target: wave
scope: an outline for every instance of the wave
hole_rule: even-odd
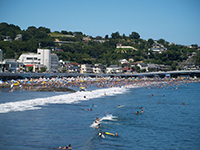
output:
[[[64,94],[63,95],[55,96],[44,98],[39,98],[21,101],[15,102],[11,102],[0,104],[0,113],[5,113],[19,111],[25,111],[30,110],[41,109],[43,108],[38,106],[44,106],[50,104],[64,104],[79,103],[82,101],[88,100],[101,97],[108,96],[112,96],[118,94],[122,94],[126,92],[128,90],[125,88],[121,88],[117,87],[115,88],[110,88],[98,89],[91,91],[80,92]]]
[[[119,117],[115,116],[111,115],[113,114],[107,114],[106,116],[101,118],[100,121],[106,120],[115,121],[117,120],[115,119]]]

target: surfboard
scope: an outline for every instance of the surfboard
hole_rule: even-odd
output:
[[[124,105],[120,106],[117,106],[117,108],[124,107]]]
[[[105,134],[115,136],[115,134],[107,132],[105,132]]]

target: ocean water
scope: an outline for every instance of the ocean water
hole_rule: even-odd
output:
[[[200,83],[187,83],[181,84],[177,83],[169,86],[150,87],[112,88],[94,88],[90,87],[87,92],[66,93],[58,92],[27,92],[29,91],[0,92],[0,150],[10,149],[21,150],[27,149],[32,150],[50,150],[58,149],[59,146],[67,146],[71,144],[73,150],[164,150],[199,150],[200,148],[200,96]],[[98,136],[99,132],[103,132],[118,133],[118,137],[105,134],[105,139]],[[101,127],[97,129],[90,125],[93,124],[96,117],[100,118]],[[84,110],[91,108],[90,104],[95,104],[92,111]],[[117,108],[118,104],[125,107]],[[135,115],[138,110],[140,115]],[[143,108],[144,113],[140,113]]]

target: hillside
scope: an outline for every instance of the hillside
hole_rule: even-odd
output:
[[[195,44],[190,47],[185,46],[181,45],[171,44],[163,39],[155,40],[151,39],[151,38],[147,40],[141,39],[139,33],[133,32],[129,36],[124,35],[120,35],[119,32],[112,33],[110,38],[106,34],[104,38],[99,36],[95,37],[87,36],[81,32],[61,31],[51,32],[49,28],[41,27],[37,28],[33,26],[28,27],[27,30],[21,30],[20,27],[10,24],[4,23],[0,23],[0,49],[2,49],[4,53],[4,58],[18,58],[22,53],[27,52],[35,52],[40,45],[40,48],[48,48],[53,49],[56,54],[64,61],[67,61],[79,63],[87,63],[91,64],[98,63],[104,64],[108,66],[112,64],[119,64],[119,59],[127,59],[131,58],[134,62],[138,61],[142,61],[145,63],[153,63],[157,64],[170,65],[172,70],[181,69],[182,65],[178,65],[179,63],[187,60],[189,55],[190,57],[194,52],[196,53],[194,64],[199,66],[199,56],[198,45]],[[125,49],[116,48],[117,44],[120,44],[125,47]],[[56,51],[56,49],[62,49],[62,51]],[[156,50],[161,50],[158,52],[154,51]],[[135,49],[130,49],[131,46]],[[126,47],[130,48],[126,50]]]

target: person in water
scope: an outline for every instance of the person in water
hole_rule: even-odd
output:
[[[136,114],[137,116],[139,113],[139,111],[137,111]]]
[[[118,133],[116,133],[115,136],[118,137]]]
[[[102,133],[104,132],[100,132],[99,135],[100,137],[105,138],[104,134]]]
[[[60,145],[59,149],[72,149],[71,144],[68,145],[70,146],[62,147]]]
[[[99,120],[98,116],[95,120],[96,121],[94,122],[99,124]]]
[[[100,128],[100,124],[96,125],[98,126],[93,126],[97,129]]]
[[[83,109],[86,111],[92,111],[92,108],[88,109]]]
[[[142,110],[141,113],[144,113],[144,110]]]

